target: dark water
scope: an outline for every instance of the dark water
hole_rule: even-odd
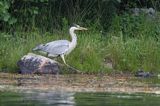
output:
[[[69,93],[60,91],[52,92],[33,91],[27,91],[22,93],[4,92],[0,92],[0,106],[160,106],[160,95],[150,94],[127,94],[109,93]]]

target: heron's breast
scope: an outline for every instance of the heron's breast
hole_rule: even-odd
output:
[[[72,52],[73,48],[74,50],[76,46],[76,42],[75,44],[70,44],[68,49],[65,54],[67,55]]]

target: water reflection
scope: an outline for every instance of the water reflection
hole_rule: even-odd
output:
[[[41,102],[41,104],[49,105],[64,106],[62,105],[69,106],[73,106],[75,105],[74,94],[75,93],[71,93],[62,91],[57,91],[55,92],[34,92],[26,93],[25,95],[25,99],[28,100],[32,100]]]
[[[19,93],[11,92],[0,92],[0,106],[2,105],[3,106],[75,106],[74,93],[72,93],[61,91],[53,91],[55,92],[49,91],[45,92],[41,91],[27,91]]]
[[[61,91],[26,91],[24,92],[19,93],[7,92],[0,92],[0,106],[2,105],[3,106],[151,106],[151,105],[155,106],[159,106],[160,104],[160,95],[152,94],[140,94],[142,93],[134,94],[130,94],[112,93],[73,93]]]
[[[159,106],[160,104],[160,95],[152,94],[140,94],[142,93],[134,94],[130,94],[114,93],[77,93],[75,97],[76,102],[77,106]]]

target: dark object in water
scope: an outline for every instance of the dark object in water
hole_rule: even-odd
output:
[[[142,71],[144,70],[138,70],[135,75],[137,77],[141,77],[146,78],[155,76],[152,74],[154,73],[146,72]]]

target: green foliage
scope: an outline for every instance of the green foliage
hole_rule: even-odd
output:
[[[11,25],[12,24],[16,23],[17,19],[12,16],[9,12],[10,5],[14,2],[10,0],[3,0],[1,1],[0,2],[0,21],[3,21]]]
[[[138,7],[142,8],[146,8],[147,6],[147,8],[151,7],[157,10],[159,10],[160,8],[160,1],[158,0],[121,0],[121,9],[126,9]]]
[[[156,9],[158,9],[159,0],[146,0],[145,2],[142,0],[129,0],[131,1],[125,0],[1,0],[0,3],[0,22],[3,23],[3,27],[10,29],[10,27],[14,28],[15,26],[11,25],[16,23],[16,28],[17,26],[21,27],[21,30],[31,30],[36,27],[40,28],[43,31],[52,31],[56,29],[56,30],[63,29],[63,26],[64,18],[67,20],[68,24],[75,23],[85,24],[88,26],[97,25],[97,28],[106,32],[108,31],[115,16],[119,11],[123,10],[123,5],[125,7],[124,8],[137,7],[141,6],[142,7],[153,7]]]
[[[117,9],[117,5],[119,4],[118,0],[90,0],[40,0],[4,0],[0,2],[1,7],[0,11],[1,15],[0,18],[3,23],[3,26],[9,29],[10,27],[14,28],[15,26],[10,25],[6,25],[7,23],[12,24],[16,23],[16,29],[18,25],[23,31],[30,30],[31,30],[36,27],[40,28],[43,31],[52,31],[56,29],[56,30],[63,29],[63,23],[65,18],[68,23],[68,24],[75,23],[77,23],[89,25],[99,25],[98,27],[102,26],[104,30],[108,30],[108,28],[111,24],[112,19],[116,13]]]
[[[113,22],[111,28],[109,29],[115,33],[120,32],[124,33],[123,34],[123,38],[125,39],[129,37],[138,37],[136,38],[143,37],[151,37],[151,36],[156,38],[158,37],[160,33],[159,29],[160,27],[160,23],[159,16],[155,17],[155,19],[151,17],[146,16],[145,14],[141,14],[140,16],[136,16],[129,14],[124,14],[120,16],[116,16],[116,17]],[[117,35],[119,35],[118,33]]]

